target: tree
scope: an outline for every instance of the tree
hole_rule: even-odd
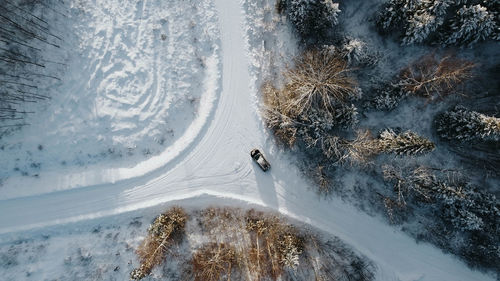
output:
[[[467,141],[477,139],[490,140],[494,140],[498,141],[500,138],[500,118],[485,115],[474,111],[470,111],[462,106],[458,106],[446,112],[437,117],[435,121],[437,133],[441,138],[450,140]]]
[[[394,153],[398,155],[415,155],[424,154],[432,151],[435,147],[434,143],[425,138],[420,136],[413,132],[409,131],[397,134],[391,129],[386,129],[381,133],[377,143],[381,152],[388,153]]]
[[[416,43],[421,43],[428,39],[427,38],[441,26],[444,18],[440,16],[438,16],[427,10],[415,13],[408,21],[404,37],[402,39],[402,44],[406,45],[410,45]]]
[[[327,30],[334,25],[338,23],[338,14],[340,13],[339,4],[335,3],[331,0],[280,0],[278,6],[281,11],[285,12],[287,17],[302,38],[308,38],[318,36],[324,36]]]
[[[342,44],[339,51],[341,52],[343,58],[347,60],[348,64],[356,66],[357,65],[374,65],[377,63],[379,54],[371,49],[369,45],[365,42],[357,38],[353,38],[347,37]]]
[[[495,22],[495,18],[494,14],[490,13],[487,8],[478,4],[474,6],[464,6],[458,10],[456,15],[453,19],[451,25],[452,32],[448,35],[444,41],[445,44],[450,45],[465,45],[470,46],[480,41],[485,40],[493,35],[498,27]]]
[[[377,19],[377,24],[380,30],[386,33],[393,32],[400,34],[402,44],[407,45],[417,43],[443,43],[447,45],[471,45],[479,41],[491,38],[496,40],[499,36],[498,33],[498,15],[498,0],[462,0],[458,1],[450,0],[391,0],[381,7]]]
[[[326,136],[329,131],[352,126],[357,123],[357,109],[352,105],[348,105],[349,101],[358,98],[360,93],[356,86],[356,82],[349,74],[350,70],[346,61],[336,54],[327,49],[307,51],[295,60],[295,66],[284,73],[285,83],[282,89],[278,89],[269,83],[265,83],[262,88],[264,101],[264,117],[268,126],[283,143],[289,146],[293,146],[298,138],[305,141],[311,146],[315,146],[322,136]]]
[[[378,15],[377,20],[377,24],[382,30],[387,32],[404,23],[416,11],[419,6],[420,2],[419,0],[390,0],[384,5]]]
[[[168,248],[171,244],[173,239],[183,233],[186,221],[187,221],[187,215],[182,208],[174,207],[157,217],[148,229],[148,235],[141,244],[137,250],[138,255],[141,263],[140,267],[133,270],[130,275],[130,279],[139,280],[149,275],[154,267],[162,263],[165,257]]]
[[[433,99],[437,98],[441,98],[456,91],[457,87],[464,82],[472,77],[472,71],[475,67],[474,63],[469,61],[450,56],[446,56],[440,59],[436,59],[435,55],[431,54],[420,58],[401,71],[399,78],[398,86],[408,93]]]
[[[326,144],[323,148],[325,155],[335,156],[339,161],[344,162],[349,161],[355,164],[366,164],[371,158],[383,153],[392,153],[403,156],[415,156],[431,152],[435,147],[434,143],[425,138],[420,136],[413,132],[409,131],[397,134],[391,129],[386,129],[380,134],[378,138],[373,137],[369,130],[358,130],[355,140],[345,140],[333,137],[328,138]]]

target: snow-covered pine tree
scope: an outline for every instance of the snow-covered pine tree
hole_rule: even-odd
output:
[[[427,11],[423,11],[414,15],[408,20],[406,29],[405,34],[402,40],[402,44],[407,45],[424,42],[429,36],[432,32],[436,31],[437,28],[442,25],[443,21],[443,17],[437,16]]]
[[[443,214],[444,219],[451,222],[454,227],[463,231],[480,230],[488,226],[495,228],[500,216],[500,211],[498,203],[494,195],[468,187],[463,197],[448,198],[448,199],[442,201],[444,204],[444,210]]]
[[[381,152],[388,153],[394,153],[398,155],[402,155],[413,156],[427,153],[432,151],[435,147],[434,143],[423,137],[422,137],[411,131],[408,131],[398,134],[391,129],[386,129],[381,133],[379,138],[377,139],[377,143]]]
[[[354,127],[359,122],[357,108],[353,105],[342,105],[334,108],[331,111],[322,109],[312,108],[305,112],[304,112],[299,116],[297,124],[297,136],[309,147],[315,147],[323,142],[324,139],[329,136],[331,131],[337,129],[346,129]]]
[[[408,18],[416,12],[420,4],[421,0],[390,0],[383,6],[382,11],[379,12],[376,22],[380,29],[384,31],[388,31],[396,29],[401,26],[402,23],[405,23]]]
[[[449,45],[465,45],[470,46],[478,42],[489,38],[493,38],[498,28],[495,19],[495,15],[489,12],[487,8],[479,4],[472,6],[464,6],[458,10],[456,15],[452,20],[451,26],[452,32],[444,40],[444,44]]]
[[[294,26],[299,34],[304,38],[316,36],[322,36],[327,29],[338,23],[338,14],[340,13],[339,4],[335,3],[331,0],[282,0],[279,4],[281,10],[285,12],[289,20]]]
[[[377,62],[379,54],[371,49],[369,45],[365,42],[357,38],[353,38],[347,37],[343,43],[340,49],[343,58],[345,58],[350,65],[375,65]]]
[[[381,30],[386,32],[393,31],[401,32],[402,36],[402,44],[406,45],[425,42],[434,43],[429,41],[436,38],[446,45],[470,45],[482,40],[489,38],[497,40],[500,38],[500,15],[499,0],[390,0],[380,11],[377,18],[377,24]]]
[[[366,103],[365,108],[373,108],[377,110],[388,111],[393,109],[398,106],[399,102],[408,95],[408,91],[405,91],[400,85],[393,83],[386,83],[379,88],[376,95],[370,100]]]
[[[500,118],[488,116],[474,111],[470,111],[461,106],[458,106],[453,109],[446,112],[438,116],[435,121],[437,133],[441,138],[450,140],[469,141],[474,139],[493,140],[500,140]]]

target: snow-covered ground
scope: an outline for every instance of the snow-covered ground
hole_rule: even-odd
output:
[[[257,32],[247,30],[248,26],[259,29],[254,23],[260,21],[265,12],[257,13],[259,6],[268,10],[272,18],[274,13],[272,1],[261,1],[207,0],[205,6],[198,11],[210,13],[204,17],[197,14],[192,15],[187,11],[176,17],[192,17],[195,22],[217,18],[214,35],[220,36],[221,69],[217,68],[217,46],[212,50],[214,58],[212,68],[207,65],[208,89],[216,89],[219,71],[221,75],[221,87],[217,98],[206,102],[215,101],[213,114],[206,113],[204,126],[199,130],[186,129],[191,145],[180,153],[174,143],[162,153],[179,153],[176,158],[165,157],[151,158],[155,165],[139,163],[135,168],[91,169],[74,177],[66,177],[63,170],[54,172],[54,180],[41,178],[24,187],[41,190],[47,194],[32,196],[22,196],[33,192],[23,193],[22,189],[14,194],[14,185],[5,182],[1,190],[10,190],[0,203],[0,241],[4,243],[14,242],[21,232],[28,231],[34,235],[41,233],[49,226],[58,226],[63,229],[66,223],[85,224],[84,220],[93,219],[103,222],[113,219],[112,215],[131,212],[138,216],[151,213],[148,208],[165,208],[174,204],[200,207],[217,204],[243,206],[254,205],[272,209],[337,236],[376,263],[377,269],[377,280],[454,280],[473,281],[494,280],[494,277],[471,270],[460,261],[427,244],[418,244],[410,237],[379,219],[371,217],[336,198],[324,200],[311,191],[311,186],[290,162],[289,156],[273,144],[272,140],[260,119],[257,107],[257,78],[255,46],[265,46],[260,36],[248,36]],[[270,172],[264,173],[250,160],[249,151],[254,147],[261,147],[272,165]],[[121,11],[119,7],[127,5],[119,1],[107,1],[105,10]],[[192,2],[176,1],[180,9]],[[275,41],[286,42],[286,35]],[[167,11],[151,9],[159,14]],[[77,189],[67,189],[75,186],[83,186]],[[82,126],[75,125],[75,130]]]
[[[28,116],[27,123],[31,124],[19,132],[1,139],[0,178],[3,182],[1,199],[36,194],[74,187],[110,182],[143,174],[166,163],[187,148],[207,120],[219,90],[219,50],[217,18],[213,4],[209,1],[116,1],[72,1],[68,10],[69,15],[58,29],[63,29],[66,34],[63,49],[67,52],[66,67],[61,83],[52,86],[52,99],[42,113]]]

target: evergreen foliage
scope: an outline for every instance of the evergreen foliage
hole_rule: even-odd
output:
[[[435,121],[437,133],[441,138],[450,140],[467,141],[477,139],[490,140],[494,140],[498,141],[500,138],[500,118],[488,116],[474,111],[470,111],[462,106],[458,106],[438,116]]]
[[[491,37],[497,28],[494,18],[495,18],[494,14],[490,13],[487,8],[478,4],[473,6],[464,6],[458,10],[456,15],[451,22],[452,33],[446,37],[445,44],[450,45],[473,45],[473,44]]]
[[[418,0],[389,0],[382,8],[377,17],[377,24],[380,30],[387,33],[396,31],[401,33],[401,40],[402,44],[407,45],[418,43],[441,43],[447,45],[470,46],[480,41],[491,39],[498,40],[498,4],[492,3],[497,1],[478,1],[428,0],[424,1]]]
[[[379,147],[381,152],[390,153],[394,153],[398,155],[405,155],[409,156],[414,155],[424,154],[432,151],[435,147],[434,143],[425,138],[420,136],[413,132],[409,131],[397,134],[391,129],[387,129],[382,132],[378,140]]]
[[[278,3],[279,10],[285,13],[287,17],[302,38],[320,37],[325,35],[326,31],[334,25],[338,23],[338,14],[340,13],[339,4],[335,3],[331,0],[280,0]]]

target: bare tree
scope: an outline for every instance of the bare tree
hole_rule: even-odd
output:
[[[356,86],[356,82],[349,74],[350,70],[346,61],[328,49],[307,51],[295,59],[295,65],[284,73],[285,83],[280,90],[268,82],[264,84],[262,88],[264,105],[264,117],[269,128],[273,130],[278,139],[287,145],[293,146],[298,138],[298,134],[302,134],[302,140],[308,139],[308,145],[317,145],[319,131],[324,132],[336,127],[348,127],[357,123],[357,112],[355,107],[347,104],[348,101],[358,97],[359,92]]]
[[[400,76],[399,85],[405,91],[415,95],[426,97],[430,99],[441,98],[456,91],[458,86],[473,76],[472,72],[476,65],[472,62],[454,57],[450,56],[446,56],[440,59],[431,54],[420,58],[401,71]]]
[[[356,82],[349,74],[350,70],[346,61],[333,52],[331,52],[327,49],[321,50],[312,50],[304,53],[296,59],[294,68],[288,69],[285,73],[287,81],[283,94],[288,97],[288,101],[285,105],[286,111],[290,112],[297,115],[307,110],[312,106],[330,111],[334,110],[333,105],[340,103],[345,103],[350,99],[356,97]]]

